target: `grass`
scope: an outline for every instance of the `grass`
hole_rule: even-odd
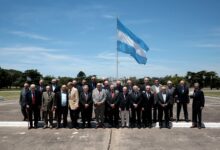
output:
[[[212,91],[214,92],[210,91],[204,91],[205,96],[219,97],[220,97],[220,91]]]
[[[13,90],[15,91],[8,90],[10,91],[0,91],[0,97],[3,97],[4,100],[19,100],[20,91],[18,90]]]

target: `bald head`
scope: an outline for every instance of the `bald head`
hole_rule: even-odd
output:
[[[123,88],[123,93],[126,94],[127,92],[127,87],[125,85]]]
[[[185,81],[183,80],[181,80],[180,83],[181,86],[184,86],[185,85]]]
[[[64,92],[68,91],[67,90],[67,86],[66,85],[62,85],[61,87],[61,91]]]
[[[29,88],[29,84],[28,83],[24,83],[24,88],[27,89]]]
[[[31,91],[34,91],[36,87],[35,84],[31,84],[30,87]]]

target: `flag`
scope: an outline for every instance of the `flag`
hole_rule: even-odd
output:
[[[117,50],[124,53],[129,54],[140,64],[146,64],[147,60],[146,53],[149,49],[147,45],[144,42],[144,41],[139,38],[134,34],[117,19],[117,32],[118,36],[117,45]]]

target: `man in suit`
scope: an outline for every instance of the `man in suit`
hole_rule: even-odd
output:
[[[102,83],[97,83],[97,85],[95,89],[94,89],[92,94],[94,106],[95,108],[95,115],[97,123],[97,124],[96,128],[100,127],[104,127],[102,128],[106,127],[104,125],[104,117],[105,105],[106,97],[106,93],[104,89],[102,89],[101,84]]]
[[[108,112],[109,114],[108,110],[109,112],[107,101],[105,101],[105,107],[104,118],[104,122],[110,123],[108,122],[110,121],[109,118]],[[107,80],[105,80],[103,84],[103,88],[105,91],[107,95],[108,91],[109,93],[110,91],[109,81]]]
[[[152,110],[154,103],[154,96],[151,92],[151,88],[148,84],[148,87],[147,85],[144,92],[142,92],[142,118],[144,125],[144,127],[148,127],[151,128],[152,126]]]
[[[205,100],[203,91],[199,88],[199,83],[195,83],[194,86],[194,92],[192,96],[190,97],[193,98],[192,109],[192,124],[191,128],[199,127],[197,128],[201,129],[202,125],[202,109],[204,108]],[[197,123],[197,116],[198,118],[198,126]]]
[[[133,90],[133,84],[131,80],[127,80],[127,84],[128,94],[131,94]]]
[[[93,107],[92,93],[90,92],[89,91],[89,87],[88,85],[84,85],[83,88],[83,92],[81,92],[79,100],[79,105],[81,112],[83,125],[81,126],[84,128],[86,124],[86,120],[88,122],[87,127],[90,128],[91,128],[91,122]]]
[[[27,83],[25,83],[23,88],[20,93],[20,97],[19,102],[21,109],[21,110],[23,117],[23,121],[26,121],[28,118],[28,116],[26,108],[26,94],[28,93],[29,89],[29,84]]]
[[[137,119],[137,124],[138,128],[141,128],[141,108],[142,110],[141,102],[141,98],[142,100],[141,94],[139,90],[139,87],[136,85],[133,86],[133,91],[130,95],[131,105],[132,120],[131,121],[132,125],[131,123],[131,127],[135,127],[136,121],[136,117]]]
[[[114,84],[110,85],[110,89],[107,93],[106,104],[107,102],[107,111],[109,119],[109,124],[110,122],[111,127],[115,127],[118,128],[119,111],[118,104],[118,96],[119,92],[114,89],[114,85],[112,85]]]
[[[55,110],[57,113],[57,125],[56,127],[57,129],[61,127],[61,118],[63,118],[63,127],[65,128],[67,127],[67,123],[68,107],[68,91],[66,85],[62,85],[61,90],[61,91],[55,93],[55,97],[54,106]]]
[[[123,91],[122,88],[123,88],[121,84],[121,82],[122,81],[118,80],[117,79],[116,84],[115,90],[116,90],[120,93],[124,92]]]
[[[92,91],[96,88],[97,82],[96,81],[96,77],[94,76],[91,77],[91,83],[90,81],[89,88],[90,92],[94,92]]]
[[[39,113],[38,113],[41,106],[41,97],[39,95],[38,91],[36,89],[35,84],[31,84],[30,89],[26,95],[26,107],[28,110],[28,117],[30,124],[29,129],[33,128],[32,116],[34,113],[34,128],[37,128],[38,126],[38,118]]]
[[[146,88],[146,86],[150,86],[149,78],[145,77],[144,80],[144,84],[142,85],[140,90],[145,92]]]
[[[175,95],[174,97],[175,91],[175,87],[173,87],[173,85],[171,81],[168,81],[167,84],[167,93],[169,93],[170,97],[169,112],[168,110],[169,114],[169,120],[172,121],[173,121],[173,106],[175,102]]]
[[[168,92],[167,94],[166,87],[164,86],[162,86],[161,91],[157,94],[158,102],[158,115],[159,125],[161,129],[162,127],[162,123],[163,113],[165,116],[165,123],[167,128],[170,128],[169,123],[169,116],[168,112],[169,108],[170,96]]]
[[[179,116],[181,111],[181,107],[183,107],[184,113],[185,121],[188,122],[188,113],[187,106],[189,102],[189,90],[187,86],[185,85],[185,81],[183,80],[181,80],[179,86],[177,87],[175,95],[177,96],[175,96],[177,99],[177,121],[179,121]]]
[[[81,82],[81,83],[78,88],[79,95],[81,95],[82,92],[83,94],[83,89],[84,85],[88,85],[86,80],[84,78]]]
[[[60,92],[60,86],[58,84],[58,80],[56,79],[52,79],[51,84],[51,91],[55,93],[58,92]]]
[[[157,95],[160,91],[161,86],[159,82],[159,80],[155,80],[154,83],[154,85],[152,85],[151,90],[154,95],[154,98],[155,102],[154,100],[153,113],[153,122],[156,123],[157,122],[158,114],[158,108]]]
[[[49,121],[50,125],[49,126],[52,130],[53,126],[53,113],[55,98],[55,93],[51,92],[50,86],[46,86],[46,90],[47,91],[43,92],[42,97],[42,103],[41,107],[43,108],[41,108],[44,113],[43,112],[44,116],[44,123],[45,121],[44,129],[48,127],[48,118],[49,116]]]
[[[129,114],[130,108],[130,95],[128,93],[127,87],[123,87],[123,91],[121,94],[120,92],[118,97],[119,105],[119,109],[121,116],[121,122],[122,128],[126,127],[128,128],[130,124],[130,118]]]
[[[77,122],[79,111],[79,93],[77,88],[73,86],[75,85],[74,84],[73,82],[69,82],[68,85],[69,93],[68,91],[69,95],[69,103],[70,115],[72,123],[71,125],[73,125],[70,127],[75,128],[79,128],[78,122]]]
[[[42,97],[43,92],[47,91],[46,90],[45,86],[44,85],[44,80],[42,79],[39,80],[39,85],[37,87],[37,91],[39,92],[39,96]],[[38,117],[39,115],[39,120],[43,119],[41,120],[43,120],[45,115],[44,114],[43,110],[41,115],[41,113],[39,109],[39,113]],[[41,116],[42,116],[42,117],[41,118]]]

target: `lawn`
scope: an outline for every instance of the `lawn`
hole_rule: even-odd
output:
[[[219,97],[220,97],[220,91],[204,91],[205,96]]]
[[[20,91],[18,90],[14,91],[0,91],[0,97],[3,97],[4,100],[18,100],[19,98]]]

